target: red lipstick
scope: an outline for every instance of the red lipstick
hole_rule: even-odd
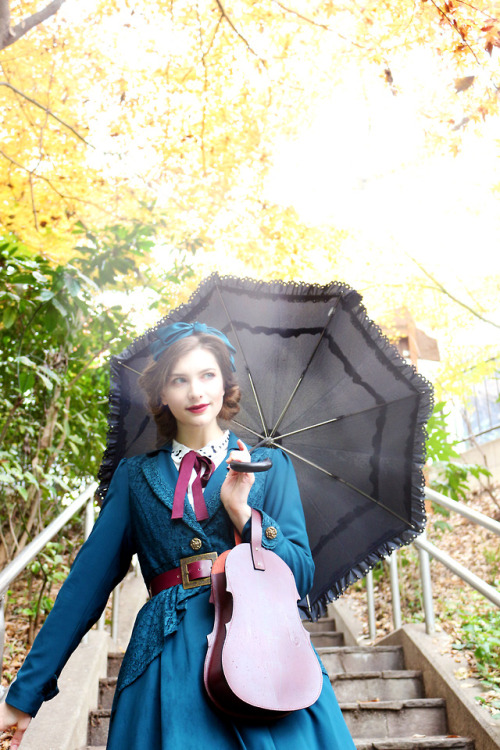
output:
[[[200,404],[190,407],[188,407],[187,410],[194,414],[202,413],[209,405],[210,404]]]

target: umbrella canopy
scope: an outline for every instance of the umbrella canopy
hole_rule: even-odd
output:
[[[290,455],[296,470],[316,572],[310,599],[313,615],[321,614],[325,605],[397,547],[411,542],[425,527],[422,466],[425,456],[425,425],[432,408],[432,387],[399,354],[368,316],[358,293],[340,282],[321,286],[276,281],[266,282],[212,275],[202,283],[188,303],[179,307],[112,361],[108,445],[100,471],[101,494],[105,492],[119,459],[154,449],[157,445],[156,425],[148,414],[137,379],[147,363],[156,328],[176,322],[203,322],[224,332],[236,349],[235,362],[242,393],[241,410],[232,423],[234,431],[251,446],[263,440]]]

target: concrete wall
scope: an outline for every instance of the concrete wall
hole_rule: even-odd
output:
[[[129,573],[121,585],[118,633],[117,642],[113,641],[108,633],[92,629],[88,634],[87,640],[79,645],[65,666],[58,681],[60,692],[54,699],[44,703],[36,716],[31,722],[21,743],[21,750],[74,750],[87,747],[88,721],[89,710],[97,708],[99,679],[106,676],[108,651],[118,652],[124,651],[129,640],[136,614],[147,599],[147,592],[141,577],[137,577],[134,573]]]
[[[426,697],[438,697],[445,698],[449,732],[474,739],[476,750],[500,750],[500,726],[493,719],[489,713],[476,702],[475,696],[484,689],[474,680],[457,680],[455,673],[459,665],[447,654],[442,653],[441,639],[446,638],[445,634],[426,635],[423,625],[408,624],[390,634],[377,643],[381,645],[399,645],[403,647],[406,669],[421,670]]]
[[[493,473],[492,481],[496,482],[500,482],[500,439],[497,439],[480,445],[480,451],[476,448],[472,448],[460,454],[464,463],[472,463],[484,465]],[[476,488],[478,485],[477,480],[471,479],[471,487]]]

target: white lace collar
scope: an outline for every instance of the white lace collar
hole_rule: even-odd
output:
[[[222,436],[210,442],[196,452],[211,459],[217,467],[226,456],[229,439],[229,430],[225,430]],[[175,464],[178,468],[183,457],[187,453],[192,449],[179,442],[174,438],[172,442],[172,458]]]

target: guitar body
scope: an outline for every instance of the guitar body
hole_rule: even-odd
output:
[[[258,556],[252,554],[254,544],[242,543],[219,557],[212,568],[212,601],[215,607],[214,629],[208,637],[208,648],[204,673],[205,687],[212,701],[224,712],[241,718],[274,719],[310,705],[316,701],[321,691],[323,679],[320,663],[312,647],[309,634],[303,627],[297,607],[299,597],[293,575],[286,563],[274,553],[261,547],[257,548]]]

